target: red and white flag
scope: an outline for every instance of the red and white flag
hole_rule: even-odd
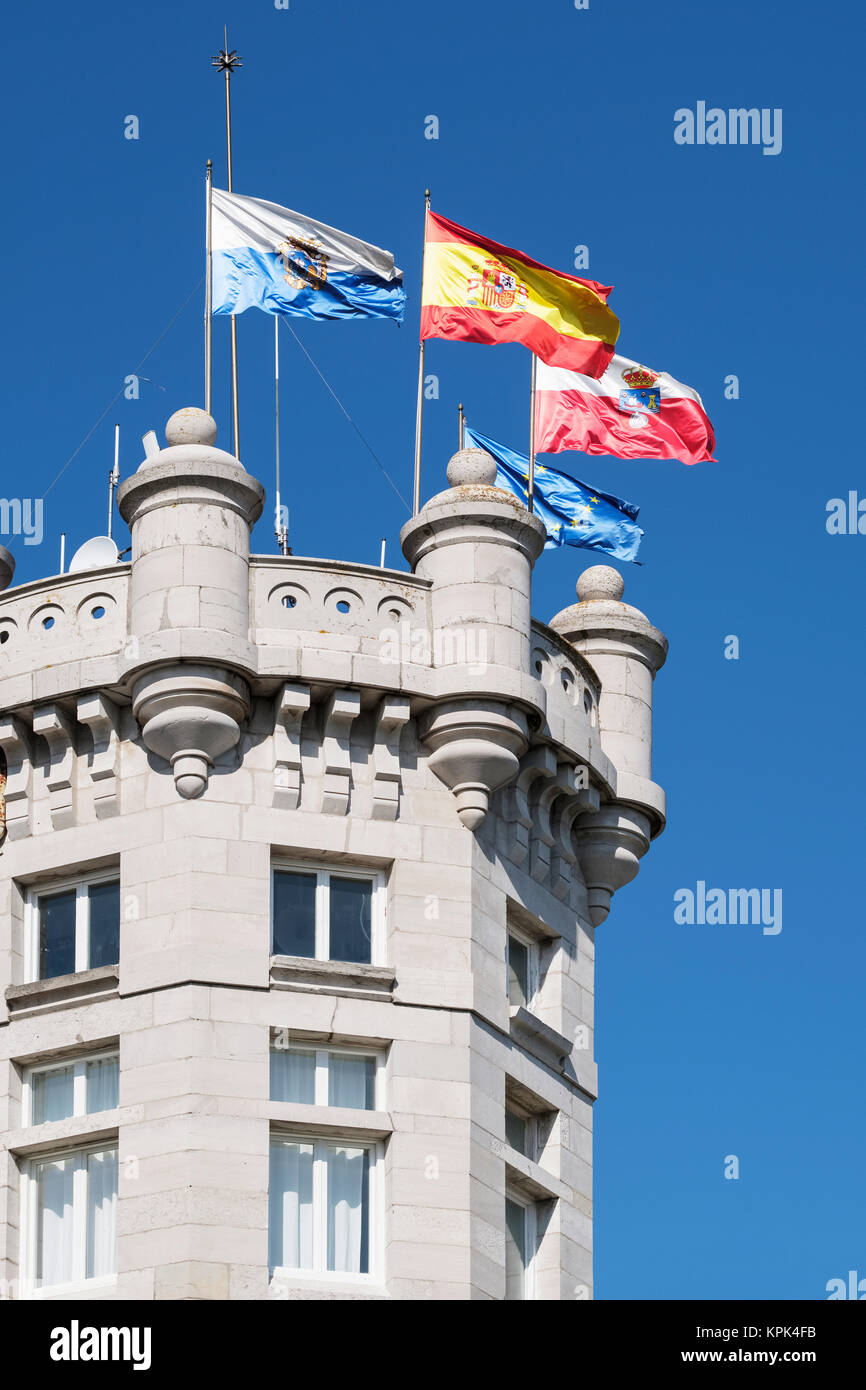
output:
[[[578,450],[591,455],[608,455],[626,459],[647,458],[676,458],[689,465],[711,459],[716,439],[698,393],[666,374],[654,372],[628,359],[615,355],[599,380],[537,361],[535,447],[540,453]]]

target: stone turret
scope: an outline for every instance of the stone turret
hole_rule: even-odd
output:
[[[202,410],[187,407],[175,413],[166,424],[167,448],[146,459],[118,493],[118,506],[133,535],[129,602],[130,636],[126,676],[132,683],[133,710],[147,748],[170,763],[180,795],[194,798],[205,790],[213,760],[236,745],[251,706],[248,678],[256,669],[255,653],[249,642],[249,575],[250,529],[261,514],[265,491],[234,457],[213,446],[218,431],[214,420]]]
[[[451,636],[433,643],[440,678],[437,684],[438,701],[423,721],[421,736],[431,752],[430,767],[453,790],[462,824],[474,830],[485,817],[492,792],[514,778],[529,741],[527,717],[537,701],[524,689],[522,677],[529,671],[531,572],[545,541],[545,527],[509,493],[494,486],[497,465],[483,450],[465,449],[454,455],[446,470],[450,489],[434,496],[400,532],[403,551],[416,574],[431,581],[431,614],[434,636]]]
[[[654,677],[666,659],[668,644],[663,634],[637,609],[621,601],[624,588],[622,576],[612,567],[598,565],[585,570],[577,582],[578,603],[557,614],[549,625],[590,661],[601,682],[599,718],[602,749],[617,768],[617,798],[604,804],[597,812],[580,817],[576,827],[579,858],[587,885],[591,919],[596,926],[608,915],[611,894],[637,875],[639,860],[663,823],[656,788],[651,781],[652,725],[652,689]]]

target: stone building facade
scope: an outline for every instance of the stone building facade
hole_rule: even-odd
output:
[[[545,624],[530,617],[531,572],[545,540],[541,522],[495,486],[490,457],[464,450],[448,464],[448,483],[401,532],[410,573],[337,561],[250,555],[250,528],[263,510],[263,487],[215,443],[216,425],[200,410],[183,410],[167,423],[166,443],[120,488],[119,507],[132,532],[132,561],[10,588],[12,562],[0,552],[0,773],[5,774],[0,873],[0,1288],[8,1298],[179,1299],[572,1299],[592,1296],[593,933],[664,823],[664,793],[650,778],[652,681],[666,654],[665,637],[623,599],[619,573],[594,565],[578,581],[578,601]]]

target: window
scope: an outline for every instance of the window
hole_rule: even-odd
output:
[[[279,1042],[270,1049],[270,1100],[369,1110],[377,1109],[377,1083],[378,1059],[376,1055],[350,1049],[326,1050],[310,1047],[280,1047]]]
[[[513,1006],[531,1007],[537,986],[537,944],[510,928],[507,935],[507,971],[509,1003]]]
[[[525,1300],[533,1297],[533,1267],[536,1239],[536,1217],[535,1206],[511,1195],[506,1195],[505,1206],[506,1262],[506,1300]]]
[[[62,1290],[90,1281],[110,1279],[116,1273],[117,1261],[117,1148],[104,1146],[41,1156],[30,1161],[25,1172],[24,1193],[25,1280],[33,1291]]]
[[[114,1053],[100,1054],[29,1068],[25,1075],[25,1093],[24,1112],[26,1124],[35,1125],[115,1108],[118,1104],[119,1055]]]
[[[273,875],[272,954],[371,964],[381,952],[382,885],[379,876],[336,873],[327,869],[276,868]]]
[[[378,1146],[355,1141],[275,1138],[271,1142],[269,1197],[269,1262],[271,1271],[368,1277],[372,1272],[371,1228],[374,1222],[374,1174],[378,1167]]]
[[[46,891],[33,891],[28,899],[29,920],[27,963],[29,980],[42,980],[119,962],[120,889],[116,878],[98,878],[62,886]]]
[[[509,1145],[519,1153],[530,1159],[535,1159],[535,1123],[534,1118],[520,1114],[514,1110],[506,1107],[505,1116],[505,1136]]]

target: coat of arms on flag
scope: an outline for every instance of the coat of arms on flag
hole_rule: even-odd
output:
[[[645,413],[659,414],[661,406],[661,392],[655,385],[659,375],[641,366],[622,371],[622,378],[626,383],[626,388],[620,389],[619,402],[620,409],[632,415]]]
[[[477,307],[480,303],[486,308],[508,310],[525,308],[528,301],[528,291],[526,286],[516,275],[495,259],[491,258],[484,261],[482,265],[475,264],[466,281],[467,307]]]

